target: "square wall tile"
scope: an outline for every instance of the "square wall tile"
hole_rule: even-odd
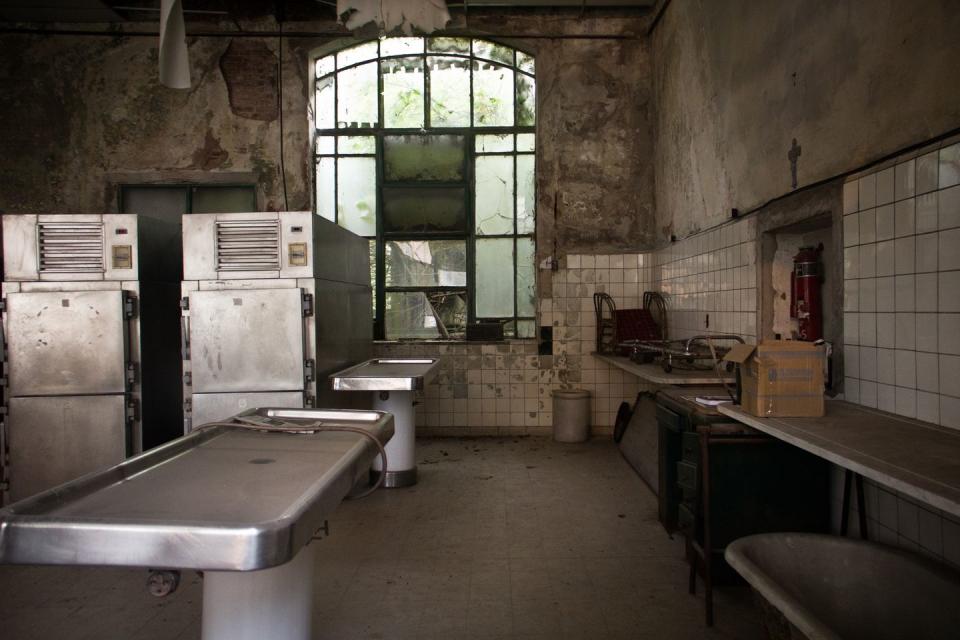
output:
[[[939,232],[938,262],[940,270],[945,271],[960,269],[960,227],[952,229]]]
[[[872,408],[876,408],[878,399],[877,393],[878,391],[878,386],[876,382],[865,380],[860,380],[860,397],[859,404]]]
[[[956,143],[939,149],[939,179],[938,184],[940,189],[960,184],[960,143]]]
[[[872,208],[876,206],[876,174],[870,174],[859,179],[858,183],[859,201],[859,208],[861,211]]]
[[[877,327],[877,347],[890,348],[895,347],[895,313],[877,313],[876,319]]]
[[[940,393],[956,397],[960,397],[960,356],[946,355],[941,354],[939,357],[940,362],[939,371],[939,389]]]
[[[939,424],[940,419],[939,408],[940,396],[935,393],[931,393],[917,390],[917,418],[921,420],[935,424]]]
[[[878,409],[894,413],[896,408],[896,387],[884,384],[878,384]]]
[[[915,160],[911,159],[905,162],[897,164],[895,168],[895,199],[900,200],[915,196]]]
[[[844,278],[847,279],[859,278],[859,247],[855,246],[844,249]]]
[[[858,311],[859,305],[859,280],[845,280],[843,285],[844,295],[844,311]]]
[[[898,275],[895,279],[895,303],[897,312],[911,312],[915,310],[915,277],[912,275]]]
[[[933,313],[921,313],[915,315],[916,329],[916,350],[927,352],[938,352],[938,315]]]
[[[938,192],[938,225],[940,229],[946,229],[960,226],[960,186],[942,190]]]
[[[957,398],[944,395],[940,395],[940,418],[939,425],[960,429],[960,398]],[[960,555],[957,559],[960,560]]]
[[[858,182],[857,180],[846,182],[843,186],[843,213],[846,214],[854,213],[859,210],[858,199]]]
[[[862,380],[876,381],[878,378],[878,372],[877,349],[874,347],[869,347],[861,346],[859,349],[860,353],[859,378]],[[854,375],[851,371],[850,375]]]
[[[938,318],[939,352],[954,355],[960,355],[960,314],[954,313],[939,313]]]
[[[933,312],[937,311],[937,295],[938,283],[937,274],[933,273],[925,273],[915,275],[915,282],[916,304],[915,310],[919,312]]]
[[[867,278],[856,281],[859,283],[859,290],[860,298],[858,308],[859,312],[875,312],[877,305],[877,279],[873,278]]]
[[[915,349],[916,343],[916,332],[915,313],[896,313],[896,347],[899,349]]]
[[[878,241],[888,240],[895,237],[895,217],[893,204],[887,204],[876,209],[876,232]]]
[[[938,186],[938,180],[939,156],[938,151],[934,151],[916,158],[916,190],[918,194],[934,191]]]
[[[884,312],[890,312],[895,311],[895,277],[882,277],[877,279],[877,311]],[[858,281],[848,281],[844,283],[845,288],[849,282],[860,282]]]
[[[860,399],[860,383],[859,379],[846,377],[844,380],[844,399],[853,403],[859,403]]]
[[[876,346],[876,313],[862,313],[859,314],[859,344],[863,346]]]
[[[940,302],[938,310],[942,312],[960,312],[960,271],[951,271],[937,273],[939,282],[939,298]]]
[[[845,247],[847,247],[859,244],[859,217],[856,213],[852,215],[845,215],[843,218],[843,242]]]
[[[939,369],[938,354],[932,353],[916,352],[916,386],[920,390],[936,394],[939,390]]]
[[[916,388],[916,352],[908,350],[897,350],[895,354],[895,365],[896,369],[895,380],[895,384],[899,387]]]
[[[844,373],[848,376],[855,378],[860,378],[860,347],[849,345],[843,345],[844,369]]]
[[[916,240],[916,271],[921,273],[937,271],[938,267],[938,248],[939,234],[935,233],[926,234],[915,236]]]
[[[894,201],[895,182],[895,167],[890,168],[880,171],[876,174],[877,202],[878,206],[887,204]],[[943,155],[941,149],[941,164],[943,161]]]
[[[928,193],[915,198],[915,225],[917,233],[926,233],[934,231],[938,229],[937,211],[938,207],[938,197],[937,193]]]
[[[877,244],[862,244],[859,248],[859,266],[858,273],[860,278],[873,277],[877,276],[876,269],[876,264]],[[861,232],[862,235],[862,227]]]
[[[859,322],[858,313],[844,313],[843,329],[844,333],[844,343],[847,345],[859,345]]]
[[[887,240],[889,241],[880,242],[875,245],[876,249],[876,276],[887,276],[894,275],[895,271],[895,240]]]
[[[908,235],[912,235],[916,232],[915,221],[915,201],[912,197],[908,199],[896,202],[894,206],[894,217],[895,237],[901,237]]]
[[[899,275],[906,274],[910,274],[915,272],[915,235],[895,239],[895,273]],[[878,275],[892,275],[887,273],[880,274],[880,257],[878,252]]]
[[[893,349],[877,348],[877,379],[880,383],[891,386],[895,384],[895,352]]]
[[[876,242],[877,238],[876,209],[869,209],[861,212],[858,215],[859,243],[864,244]]]
[[[916,390],[896,387],[896,405],[895,412],[899,415],[912,418],[916,417]]]

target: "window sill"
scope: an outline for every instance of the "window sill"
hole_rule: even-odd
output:
[[[413,339],[385,340],[374,340],[372,344],[379,345],[407,345],[428,344],[451,345],[472,345],[495,344],[528,343],[537,343],[537,338],[506,338],[502,340],[469,340],[461,339]]]

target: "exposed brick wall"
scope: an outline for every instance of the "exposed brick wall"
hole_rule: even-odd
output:
[[[278,117],[278,97],[277,93],[278,79],[277,56],[263,41],[252,39],[247,40],[233,39],[220,61],[220,69],[228,89],[230,107],[234,114],[241,117],[258,120],[271,121]]]

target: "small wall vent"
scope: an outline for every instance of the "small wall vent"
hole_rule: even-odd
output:
[[[218,271],[271,271],[280,269],[280,234],[279,221],[275,220],[258,221],[254,220],[245,221],[217,221],[216,226],[216,255]]]
[[[38,240],[39,272],[44,273],[104,273],[104,231],[102,222],[44,222],[38,224]]]

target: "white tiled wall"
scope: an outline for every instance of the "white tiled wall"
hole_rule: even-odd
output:
[[[904,157],[845,183],[843,192],[844,284],[844,336],[845,398],[852,402],[960,430],[960,143],[951,141]],[[960,521],[886,488],[867,482],[866,508],[870,538],[916,550],[960,566]],[[839,478],[833,495],[840,500]]]
[[[954,143],[847,182],[844,189],[844,332],[845,389],[847,399],[868,406],[960,429],[960,143]]]

